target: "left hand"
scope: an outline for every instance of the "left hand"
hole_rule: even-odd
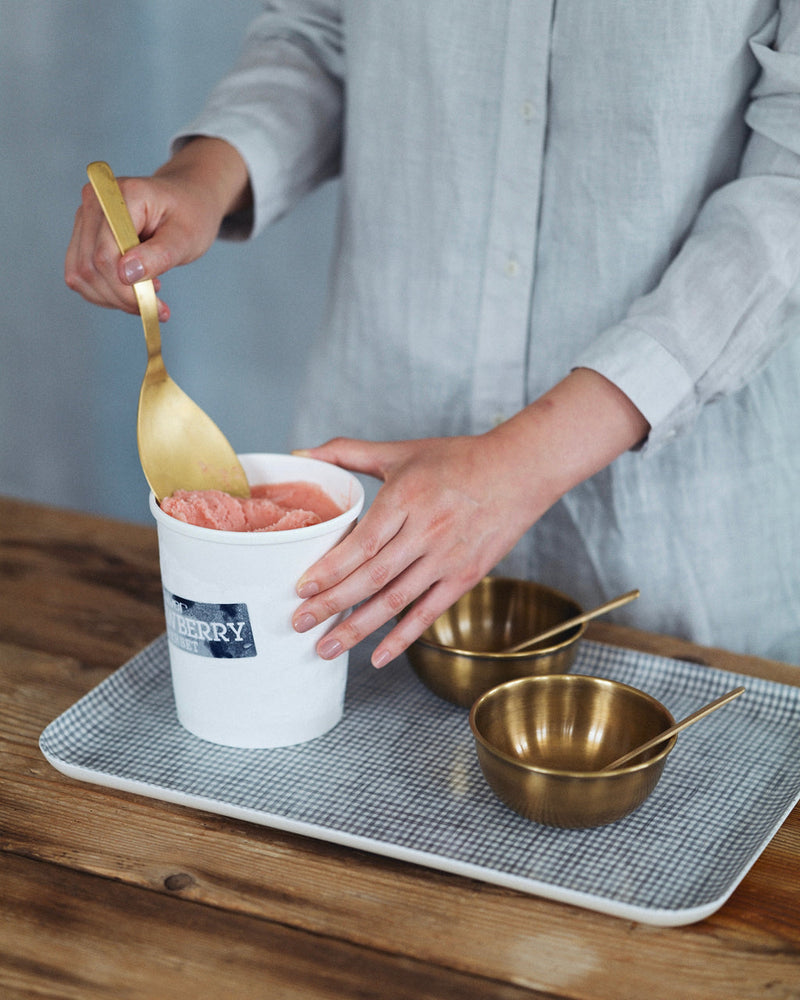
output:
[[[640,411],[618,387],[592,370],[579,368],[505,423],[481,435],[376,443],[339,437],[305,454],[383,480],[384,484],[366,514],[349,535],[310,568],[296,586],[302,602],[293,617],[293,627],[301,633],[354,606],[355,610],[318,642],[317,653],[325,659],[334,659],[403,611],[409,609],[373,651],[372,664],[380,668],[404,651],[433,621],[492,569],[556,500],[644,438],[650,426]]]
[[[366,514],[349,535],[306,573],[297,588],[300,598],[307,598],[294,615],[293,626],[302,632],[348,608],[360,605],[319,642],[317,649],[322,658],[335,658],[408,607],[408,611],[375,650],[371,662],[379,668],[405,650],[437,617],[484,576],[509,551],[540,512],[531,503],[530,480],[515,493],[511,470],[504,470],[501,444],[484,435],[379,443],[339,438],[309,452],[310,456],[382,479],[385,484]]]

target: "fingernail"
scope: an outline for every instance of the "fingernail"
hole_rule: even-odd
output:
[[[317,595],[319,592],[319,586],[313,581],[300,581],[297,587],[297,594],[302,599],[307,599]]]
[[[297,616],[293,623],[293,626],[296,631],[302,633],[312,629],[317,623],[316,619],[311,613],[304,613]]]
[[[372,658],[372,664],[374,668],[379,669],[386,665],[392,658],[390,653],[385,650],[380,650],[375,653]]]
[[[340,655],[344,652],[344,648],[341,642],[333,638],[328,637],[322,640],[317,647],[318,654],[324,659],[328,660],[333,659]]]
[[[310,451],[305,449],[295,449],[290,453],[296,457],[310,457]]]
[[[144,266],[138,258],[131,258],[123,262],[123,272],[127,281],[133,283],[142,280],[145,276]]]

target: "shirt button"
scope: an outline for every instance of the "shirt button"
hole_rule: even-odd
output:
[[[532,102],[526,99],[521,106],[521,112],[524,122],[530,122],[533,120],[534,112],[534,107]]]
[[[505,422],[505,417],[503,413],[497,412],[494,416],[492,420],[493,427],[497,428],[498,427]]]
[[[510,277],[516,277],[519,273],[520,267],[519,263],[515,257],[509,257],[506,262],[505,269],[505,273]]]

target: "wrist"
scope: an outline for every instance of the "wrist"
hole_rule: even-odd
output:
[[[237,149],[226,141],[212,136],[192,136],[180,146],[167,162],[155,172],[154,177],[170,181],[179,181],[181,185],[195,187],[203,191],[204,198],[213,202],[220,218],[245,209],[252,203],[252,194],[247,166]]]
[[[519,490],[527,496],[533,521],[571,489],[608,465],[620,455],[634,447],[648,435],[649,424],[639,410],[619,388],[594,370],[579,368],[505,423],[487,433],[514,469],[513,480]]]

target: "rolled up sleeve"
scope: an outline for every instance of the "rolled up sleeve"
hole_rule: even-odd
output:
[[[200,114],[171,140],[173,150],[199,134],[223,139],[235,147],[247,164],[253,193],[253,210],[225,220],[221,236],[233,239],[249,238],[289,210],[302,196],[338,172],[340,163],[343,91],[342,80],[343,46],[339,3],[304,0],[264,3],[264,12],[251,23],[238,62],[213,90]]]
[[[595,369],[617,384],[633,401],[652,425],[644,450],[652,450],[692,426],[702,406],[745,385],[786,339],[800,331],[800,2],[785,0],[780,10],[750,43],[761,70],[745,117],[751,132],[738,177],[709,196],[681,247],[654,290],[633,302],[623,321],[600,334],[576,359],[576,365]]]

